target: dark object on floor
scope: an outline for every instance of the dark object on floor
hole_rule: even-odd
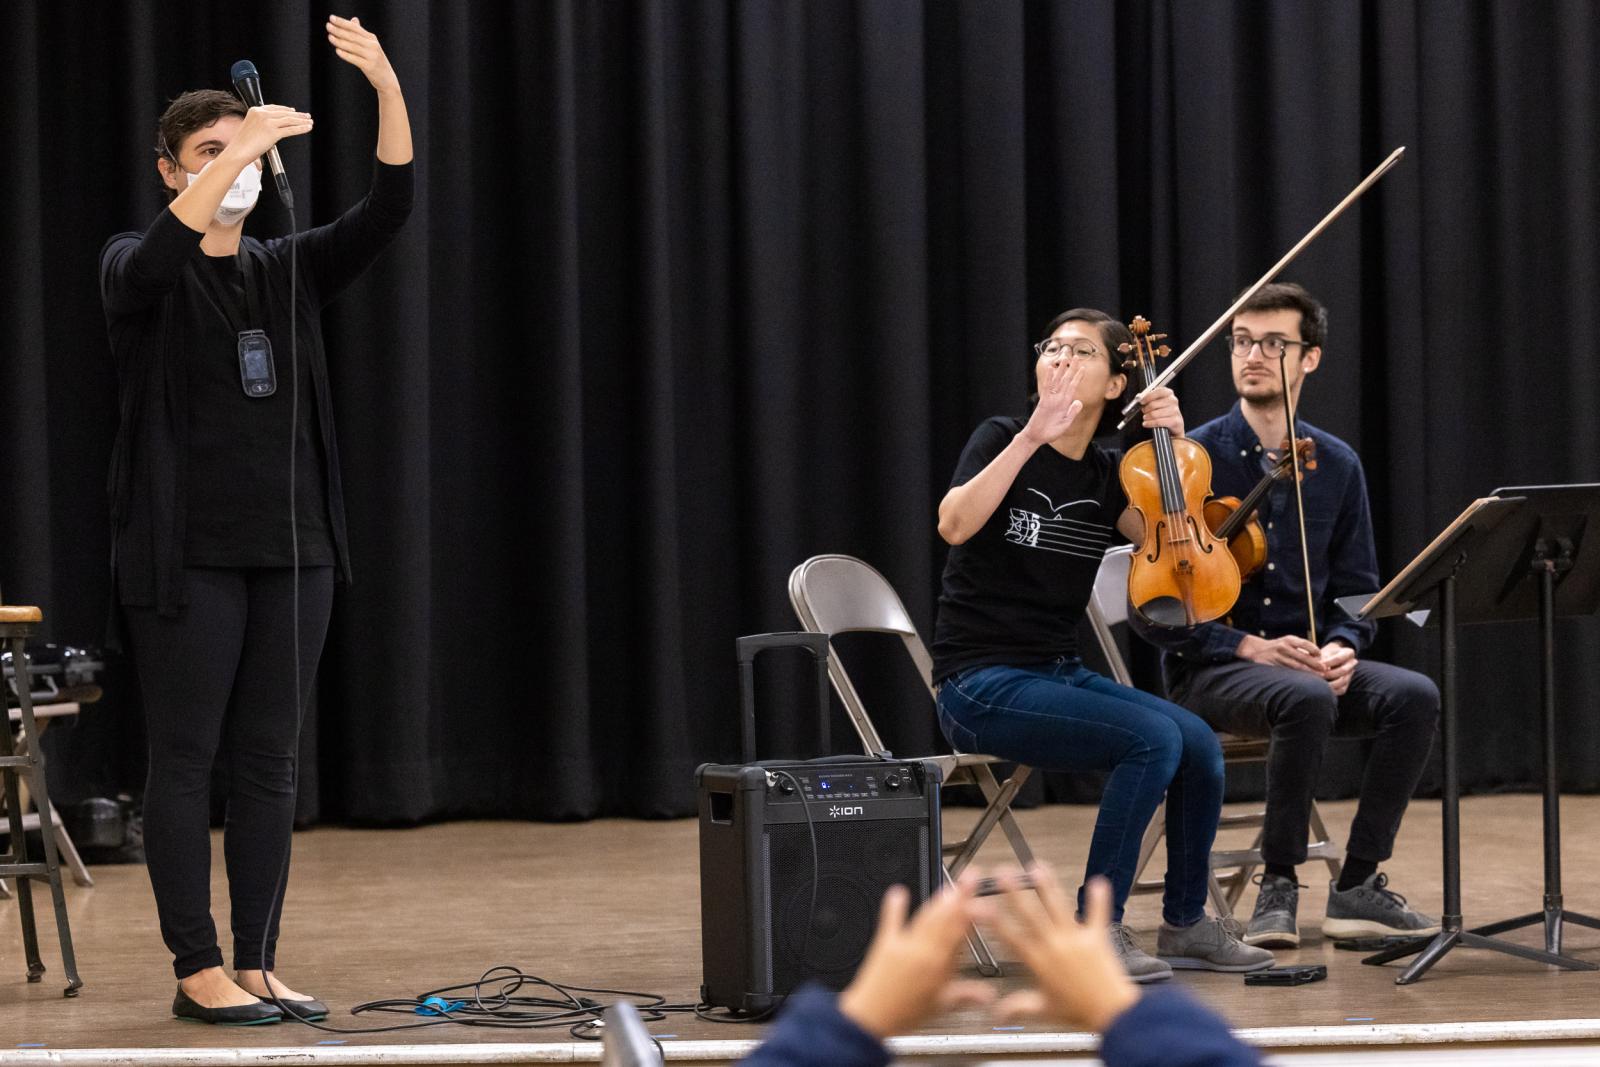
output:
[[[1327,967],[1321,964],[1279,967],[1247,973],[1244,978],[1245,985],[1299,985],[1327,979]]]
[[[1373,937],[1336,940],[1332,942],[1335,949],[1343,951],[1364,952],[1374,952],[1417,939],[1416,937],[1400,935]]]
[[[129,795],[122,795],[116,798],[91,797],[69,806],[61,812],[63,822],[87,864],[123,864],[144,862],[142,818]]]

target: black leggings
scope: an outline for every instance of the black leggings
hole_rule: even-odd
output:
[[[267,937],[264,964],[261,949],[267,916],[280,910],[272,896],[289,853],[294,814],[299,718],[293,701],[293,572],[288,568],[190,568],[184,574],[187,602],[175,617],[161,617],[153,608],[123,607],[143,697],[150,749],[149,772],[144,804],[146,854],[162,932],[179,978],[223,963],[210,910],[210,789],[213,765],[221,749],[230,768],[224,845],[236,969],[274,968],[277,919]],[[328,625],[334,584],[331,566],[301,568],[299,617],[302,700],[308,700]]]

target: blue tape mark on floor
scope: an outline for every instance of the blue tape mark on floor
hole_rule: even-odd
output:
[[[678,1037],[680,1035],[672,1034],[659,1034],[657,1035],[653,1035],[657,1040],[673,1039]]]
[[[1350,1022],[1369,1022],[1374,1021],[1374,1017],[1346,1017],[1345,1021]]]
[[[318,1045],[327,1046],[347,1044],[345,1040],[339,1039],[341,1040],[322,1040],[317,1042]]]
[[[992,1028],[995,1031],[1020,1031],[1025,1029],[1025,1026],[997,1026]]]

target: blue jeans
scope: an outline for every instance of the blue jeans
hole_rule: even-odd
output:
[[[1109,772],[1088,856],[1086,878],[1100,873],[1113,885],[1114,919],[1119,922],[1135,875],[1143,833],[1165,794],[1167,861],[1162,915],[1170,925],[1189,925],[1204,917],[1209,858],[1219,821],[1224,779],[1223,758],[1215,733],[1203,720],[1175,704],[1114,682],[1084,668],[1075,657],[1038,664],[976,667],[949,677],[940,687],[937,701],[941,726],[948,740],[960,751],[985,753],[1048,770]]]

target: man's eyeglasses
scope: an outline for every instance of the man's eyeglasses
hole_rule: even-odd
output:
[[[1038,356],[1047,358],[1068,357],[1084,361],[1094,359],[1102,350],[1091,342],[1084,340],[1069,342],[1052,338],[1034,344],[1034,350]]]
[[[1254,347],[1259,344],[1264,357],[1271,359],[1281,359],[1290,345],[1306,346],[1306,341],[1292,340],[1275,335],[1257,339],[1241,333],[1230,336],[1231,353],[1235,359],[1246,359]]]

